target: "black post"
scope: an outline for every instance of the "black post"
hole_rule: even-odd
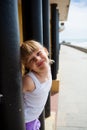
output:
[[[43,34],[42,36],[43,31],[42,14],[42,0],[22,0],[22,11],[23,25],[23,40],[25,41],[31,39],[36,40],[43,44]]]
[[[0,69],[0,95],[1,99],[0,104],[0,129],[13,130],[23,130],[25,129],[24,122],[24,118],[22,100],[22,87],[21,82],[22,84],[20,61],[20,49],[19,38],[18,19],[18,14],[17,9],[18,11],[18,5],[17,0],[1,0],[0,3],[0,47],[1,60]]]
[[[50,53],[50,4],[49,0],[42,0],[43,4],[42,8],[43,6],[43,43],[44,45],[48,50]]]
[[[43,9],[43,43],[45,47],[46,47],[49,52],[50,53],[50,4],[49,0],[42,0],[43,4],[42,3],[43,7],[42,5]],[[50,92],[46,103],[45,110],[45,117],[49,117],[50,115]],[[50,54],[49,54],[49,55],[50,55]]]
[[[23,39],[24,41],[32,39],[38,41],[42,44],[43,44],[43,30],[42,15],[42,0],[22,0],[22,10],[23,26]],[[44,109],[40,117],[41,126],[40,130],[44,130],[45,129],[45,125],[44,120],[45,116],[44,112],[45,114]]]
[[[60,49],[59,40],[59,11],[60,10],[56,9],[56,53],[57,51],[56,56],[56,67],[57,65],[56,70],[56,74],[58,74],[59,66],[59,53]]]
[[[59,31],[58,26],[59,28],[58,23],[59,25],[58,17],[58,13],[56,9],[57,5],[58,4],[51,4],[51,38],[52,44],[51,42],[52,54],[52,60],[53,58],[55,62],[52,66],[52,79],[56,80],[55,79],[57,78],[58,68],[58,57],[59,51],[58,46],[59,42],[59,38],[58,34],[59,36]]]

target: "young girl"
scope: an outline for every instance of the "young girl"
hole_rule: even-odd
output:
[[[24,107],[24,114],[25,118],[26,130],[39,130],[40,126],[40,121],[38,119],[42,112],[46,103],[49,92],[51,87],[52,81],[50,66],[51,61],[48,57],[48,52],[46,48],[45,48],[39,43],[33,40],[32,40],[24,42],[21,46],[21,57],[22,63],[25,67],[25,68],[29,70],[29,72],[23,76],[23,89]]]

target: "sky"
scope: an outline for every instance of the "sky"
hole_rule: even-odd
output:
[[[59,33],[60,37],[60,40],[64,40],[69,39],[67,40],[74,39],[87,39],[87,0],[70,0],[70,5],[68,15],[67,21],[65,23],[64,31],[63,31]]]

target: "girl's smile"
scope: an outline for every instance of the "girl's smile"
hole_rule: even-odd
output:
[[[37,64],[38,67],[44,64],[44,60],[43,60],[39,62]]]

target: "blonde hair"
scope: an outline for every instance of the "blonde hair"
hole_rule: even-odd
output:
[[[28,40],[30,41],[26,41],[23,43],[22,44],[20,48],[21,52],[21,59],[23,64],[25,65],[27,61],[27,59],[32,53],[36,51],[40,48],[44,48],[43,47],[39,42],[32,40]]]

